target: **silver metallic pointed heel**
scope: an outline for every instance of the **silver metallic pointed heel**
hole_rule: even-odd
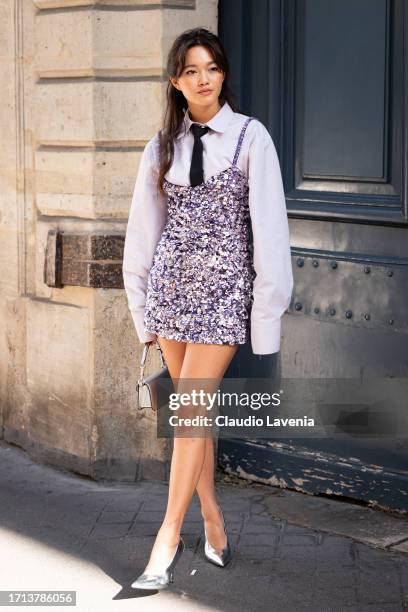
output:
[[[208,561],[220,567],[225,567],[231,559],[232,555],[227,533],[226,528],[224,517],[220,507],[220,511],[223,522],[224,532],[227,537],[227,541],[226,545],[222,550],[221,554],[217,552],[217,550],[208,542],[206,530],[204,523],[205,540],[205,544],[204,548],[205,556]]]
[[[185,545],[181,537],[171,562],[162,574],[148,574],[142,573],[130,586],[134,588],[150,590],[160,590],[166,588],[169,584],[174,582],[174,569],[177,562],[185,548]]]

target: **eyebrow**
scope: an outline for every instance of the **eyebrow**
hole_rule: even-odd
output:
[[[194,64],[189,64],[191,65],[186,65],[184,68],[184,69],[190,67],[196,67],[196,65]],[[207,65],[214,64],[212,63],[217,63],[214,59],[213,61],[207,62]]]

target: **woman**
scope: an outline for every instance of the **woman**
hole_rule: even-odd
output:
[[[293,285],[286,206],[278,158],[272,139],[262,123],[235,110],[230,90],[228,61],[219,38],[202,27],[183,32],[174,42],[168,57],[167,106],[162,129],[146,144],[139,167],[126,234],[123,265],[124,285],[139,340],[145,343],[158,342],[175,386],[189,379],[220,381],[240,345],[250,340],[254,354],[269,354],[279,351],[281,316],[289,305]],[[222,512],[217,500],[214,483],[214,442],[211,436],[175,437],[171,466],[167,509],[144,572],[131,586],[152,589],[164,588],[173,578],[174,567],[184,547],[180,534],[184,517],[195,489],[199,496],[206,538],[205,557],[222,568],[232,558]],[[253,255],[250,248],[249,233],[253,233]]]

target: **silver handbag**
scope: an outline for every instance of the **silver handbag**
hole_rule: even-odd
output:
[[[161,369],[145,378],[144,373],[145,364],[150,344],[145,344],[142,355],[140,366],[140,374],[139,379],[136,384],[136,399],[138,411],[147,408],[157,411],[159,404],[159,384],[162,378],[169,378],[169,373],[168,368],[166,365],[162,351],[158,343],[156,341],[156,347],[159,352],[161,361]]]

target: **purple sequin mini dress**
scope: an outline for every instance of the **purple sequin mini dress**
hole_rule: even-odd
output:
[[[166,224],[156,248],[148,278],[144,318],[145,329],[164,338],[193,343],[216,344],[245,344],[250,338],[249,323],[253,298],[252,294],[255,275],[249,241],[250,229],[250,217],[248,199],[249,188],[246,176],[236,164],[246,128],[252,117],[247,117],[240,133],[232,165],[197,186],[184,186],[175,184],[164,179],[164,188],[168,196],[168,215]]]

